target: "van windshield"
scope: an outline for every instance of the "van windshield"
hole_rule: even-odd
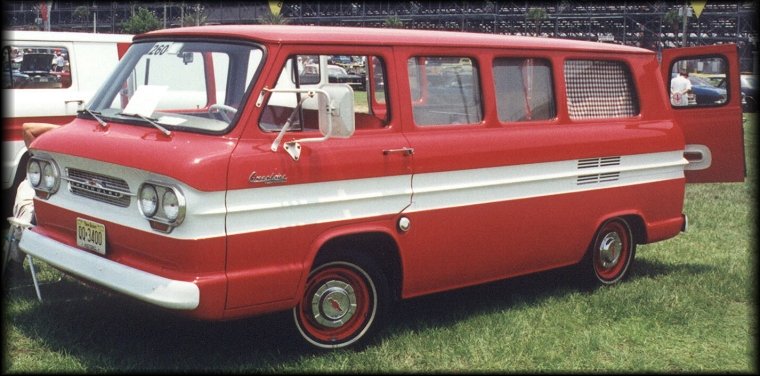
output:
[[[104,120],[151,126],[159,125],[165,129],[217,133],[226,131],[234,124],[249,85],[259,70],[264,52],[257,46],[224,42],[201,42],[160,40],[133,44],[110,77],[99,90],[88,105],[87,110],[80,113],[81,118],[95,116]]]

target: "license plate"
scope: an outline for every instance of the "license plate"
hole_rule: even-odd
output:
[[[81,218],[77,218],[77,246],[105,255],[106,251],[106,233],[105,226],[102,224]]]

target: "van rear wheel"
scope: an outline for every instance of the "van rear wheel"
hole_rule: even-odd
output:
[[[636,245],[632,235],[631,229],[627,222],[621,218],[615,218],[607,221],[602,224],[596,234],[585,260],[586,270],[591,269],[594,282],[604,285],[612,285],[624,279],[629,273],[635,254]]]
[[[358,344],[376,330],[386,302],[387,286],[384,275],[375,268],[371,262],[354,260],[327,261],[313,269],[309,275],[304,292],[298,305],[293,308],[293,313],[297,330],[305,340],[318,348],[335,349]]]

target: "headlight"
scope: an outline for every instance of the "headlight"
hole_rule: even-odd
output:
[[[158,231],[167,233],[171,232],[173,228],[178,226],[183,222],[186,209],[186,202],[184,196],[179,188],[161,182],[149,181],[141,186],[138,193],[139,207],[140,211],[147,219],[152,229]]]
[[[48,163],[43,167],[42,180],[44,188],[50,191],[53,191],[57,182],[58,175],[53,165]]]
[[[48,199],[53,194],[57,192],[61,178],[58,167],[54,160],[48,157],[35,156],[31,158],[27,166],[27,177],[34,189],[37,197],[44,199]]]
[[[144,184],[141,188],[139,194],[139,207],[143,215],[147,217],[152,217],[156,214],[158,207],[158,195],[156,189],[153,185],[148,184]]]
[[[173,190],[167,190],[164,194],[162,200],[162,204],[164,213],[168,221],[172,222],[176,221],[178,217],[180,212],[180,208],[179,201],[176,195]]]
[[[39,186],[41,179],[41,169],[39,161],[33,160],[29,162],[27,169],[27,175],[29,180],[31,184],[35,187]]]

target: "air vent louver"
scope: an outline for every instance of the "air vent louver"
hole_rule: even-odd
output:
[[[614,156],[612,157],[590,158],[578,160],[577,167],[580,170],[613,166],[620,166],[621,156]],[[620,172],[606,172],[608,173],[579,175],[577,181],[577,185],[583,185],[616,181],[620,178]]]

